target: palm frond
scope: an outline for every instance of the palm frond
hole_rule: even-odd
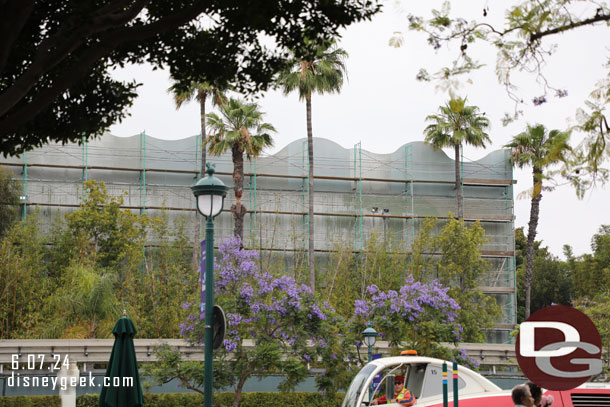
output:
[[[479,112],[478,107],[466,105],[466,98],[453,98],[444,106],[440,106],[438,114],[426,116],[426,122],[433,122],[424,129],[425,141],[431,144],[437,148],[452,147],[464,144],[468,144],[478,147],[484,147],[486,143],[491,141],[490,136],[484,131],[490,127],[490,123],[489,119]]]
[[[296,90],[299,92],[299,99],[303,100],[313,93],[323,94],[326,93],[338,93],[343,85],[344,78],[347,79],[347,74],[345,60],[347,57],[347,52],[333,44],[329,47],[318,47],[315,53],[315,57],[310,60],[295,61],[288,69],[279,75],[278,82],[281,86],[284,94],[286,95]]]
[[[238,145],[240,151],[244,151],[249,158],[258,156],[264,148],[272,145],[271,136],[268,134],[276,131],[272,125],[263,121],[264,114],[256,103],[247,103],[231,97],[227,102],[219,106],[220,115],[213,113],[206,115],[208,122],[209,135],[207,143],[211,155],[220,155]]]

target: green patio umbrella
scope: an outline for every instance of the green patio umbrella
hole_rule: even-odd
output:
[[[123,317],[119,319],[112,331],[115,337],[115,340],[105,376],[109,378],[104,381],[110,383],[110,387],[102,386],[99,402],[99,407],[137,407],[143,405],[143,394],[138,372],[138,368],[133,340],[134,336],[137,332],[130,318]],[[133,378],[130,384],[129,379],[125,380],[123,378]],[[114,384],[120,384],[116,388]]]

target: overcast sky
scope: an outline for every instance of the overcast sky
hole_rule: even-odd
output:
[[[428,17],[432,6],[440,7],[440,1],[385,3],[383,13],[366,22],[351,26],[344,33],[339,45],[350,54],[347,61],[348,77],[340,95],[313,96],[313,136],[328,138],[348,149],[362,141],[362,149],[377,153],[392,153],[405,143],[422,140],[426,116],[435,113],[439,106],[447,101],[448,93],[435,89],[435,84],[418,82],[414,79],[421,66],[433,72],[448,64],[457,53],[459,45],[436,52],[426,45],[426,35],[406,31],[407,24],[406,15],[410,13]],[[500,122],[505,113],[513,111],[514,105],[496,79],[494,71],[496,57],[493,49],[485,44],[479,45],[472,50],[487,66],[470,76],[472,84],[464,85],[459,94],[468,98],[468,103],[479,107],[493,123],[489,133],[493,144],[485,150],[466,147],[464,151],[465,160],[477,160],[510,141],[512,137],[525,129],[526,123],[541,123],[549,128],[565,129],[574,122],[574,115],[594,86],[606,73],[603,67],[610,53],[607,28],[597,28],[583,28],[575,32],[550,38],[546,43],[558,43],[558,50],[548,61],[544,73],[554,87],[568,90],[568,98],[557,99],[551,93],[547,97],[549,102],[540,106],[532,106],[531,99],[542,94],[542,87],[529,75],[518,75],[519,95],[524,99],[524,117],[505,128]],[[126,138],[144,131],[151,136],[164,139],[180,139],[200,133],[199,106],[193,102],[176,111],[171,97],[166,91],[170,84],[167,71],[152,71],[147,65],[116,70],[115,77],[127,80],[135,79],[143,84],[139,89],[139,96],[130,111],[131,117],[112,127],[110,133]],[[566,184],[543,194],[537,238],[556,255],[562,257],[562,246],[569,243],[577,254],[590,252],[590,240],[601,224],[610,224],[610,188],[597,188],[578,201],[573,189]],[[275,146],[266,153],[274,153],[293,141],[306,136],[304,104],[299,102],[296,94],[284,96],[279,92],[268,92],[259,100],[266,118],[278,131],[275,137]],[[452,15],[488,22],[501,22],[507,2],[453,1]],[[515,203],[516,227],[528,226],[530,205],[529,198],[517,199],[518,195],[531,187],[531,169],[515,170]],[[389,46],[388,41],[394,31],[403,31],[405,44],[397,49]],[[576,145],[583,137],[575,133],[571,142]],[[483,18],[483,7],[488,7],[488,16]],[[583,10],[584,15],[595,14],[588,10]]]

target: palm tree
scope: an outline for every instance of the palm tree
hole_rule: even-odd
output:
[[[466,98],[453,98],[444,106],[439,106],[439,115],[430,115],[426,117],[426,121],[434,122],[424,129],[425,141],[431,144],[438,149],[446,147],[453,147],[455,154],[455,176],[457,207],[457,215],[459,220],[463,220],[463,208],[462,183],[460,167],[460,149],[463,143],[468,144],[478,147],[485,147],[485,143],[490,141],[489,135],[485,131],[490,125],[489,121],[484,114],[479,114],[479,108],[475,106],[466,106]]]
[[[273,142],[269,133],[277,131],[272,125],[263,121],[264,113],[259,110],[259,106],[255,103],[245,103],[231,97],[228,102],[219,106],[221,117],[214,113],[207,114],[208,126],[211,132],[206,141],[209,146],[209,152],[213,155],[220,155],[229,150],[232,152],[234,190],[236,201],[231,209],[234,215],[234,234],[243,239],[243,220],[246,210],[242,202],[244,170],[243,166],[245,153],[248,160],[259,155],[265,147],[273,146]]]
[[[198,100],[200,107],[200,121],[202,140],[206,140],[206,103],[208,96],[212,97],[212,103],[215,107],[227,102],[227,98],[224,94],[224,90],[206,82],[192,82],[190,87],[186,89],[181,88],[176,82],[167,90],[173,95],[176,107],[176,109],[180,109],[184,103],[194,100]],[[201,151],[201,167],[200,176],[204,176],[205,172],[206,156],[206,150],[205,143],[202,142]]]
[[[311,111],[311,105],[312,93],[322,94],[327,93],[339,93],[343,83],[344,76],[346,72],[344,61],[347,56],[347,52],[331,44],[330,46],[318,46],[313,57],[305,60],[295,60],[294,65],[280,75],[279,81],[286,95],[297,89],[301,100],[306,102],[307,139],[308,143],[308,226],[309,242],[308,259],[309,281],[311,289],[315,291],[314,239],[314,172],[313,141]]]
[[[194,82],[193,80],[188,88],[184,89],[175,81],[168,90],[173,96],[175,101],[176,109],[180,109],[184,103],[194,100],[198,100],[200,107],[200,125],[202,138],[201,151],[201,169],[199,175],[200,177],[204,176],[207,156],[205,143],[202,141],[206,140],[206,99],[211,96],[212,104],[216,106],[221,105],[227,101],[222,89],[206,82]],[[200,235],[200,230],[198,226],[194,230],[192,261],[193,267],[196,268],[198,263],[198,255]],[[200,215],[198,211],[195,211],[195,216],[197,220],[197,224],[200,225],[199,219]]]
[[[543,180],[550,177],[545,173],[545,169],[556,163],[566,161],[565,153],[571,149],[568,143],[570,133],[557,130],[547,131],[543,125],[538,124],[534,126],[528,125],[525,131],[514,137],[512,141],[504,146],[512,149],[512,163],[520,168],[527,166],[532,166],[533,186],[531,196],[530,218],[528,226],[526,257],[525,288],[525,320],[530,316],[531,289],[534,261],[534,246],[539,218],[539,209],[543,187]]]

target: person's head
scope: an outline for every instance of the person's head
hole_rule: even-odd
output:
[[[533,399],[530,393],[529,387],[524,384],[513,387],[511,395],[514,404],[519,404],[523,405],[527,407],[534,407]]]
[[[539,406],[541,402],[542,394],[542,390],[539,386],[534,383],[530,381],[529,381],[525,384],[529,387],[530,393],[534,401],[534,406]]]
[[[396,375],[394,381],[394,389],[395,393],[398,393],[402,391],[404,387],[404,377],[399,375]]]

